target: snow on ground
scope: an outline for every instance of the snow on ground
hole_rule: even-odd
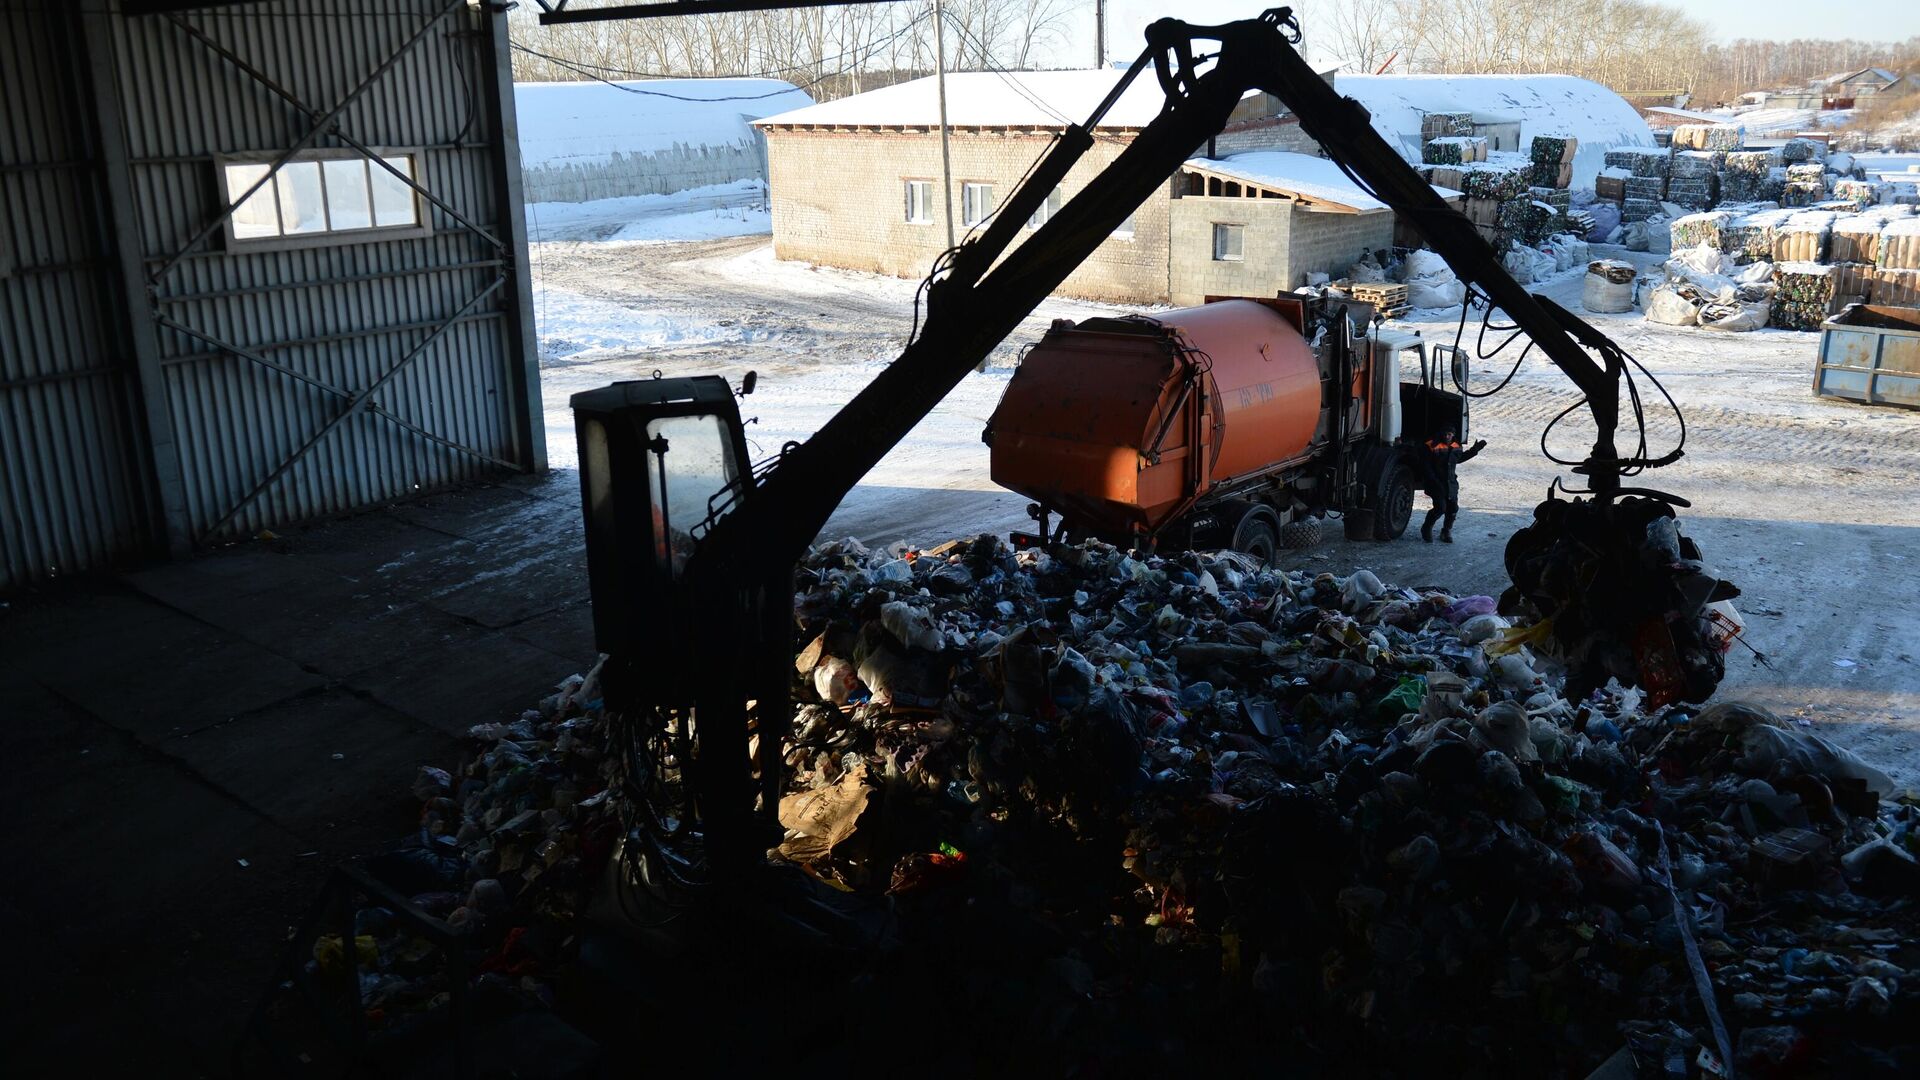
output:
[[[1742,587],[1749,639],[1773,666],[1761,666],[1743,648],[1731,660],[1724,694],[1756,698],[1782,714],[1819,722],[1824,731],[1886,765],[1905,783],[1920,784],[1920,614],[1920,505],[1906,495],[1920,485],[1920,413],[1817,400],[1809,392],[1818,335],[1769,330],[1737,335],[1654,325],[1633,314],[1584,316],[1639,359],[1681,404],[1687,418],[1687,454],[1678,464],[1634,481],[1689,498],[1681,520],[1714,565]],[[555,468],[575,466],[569,394],[620,379],[759,371],[759,391],[742,403],[756,457],[808,436],[900,352],[911,324],[916,282],[776,261],[765,239],[745,237],[680,244],[556,241],[535,245],[548,444]],[[1471,435],[1489,440],[1489,449],[1462,471],[1463,511],[1455,545],[1422,544],[1414,533],[1388,544],[1344,542],[1335,523],[1323,545],[1286,555],[1289,565],[1343,572],[1363,566],[1392,581],[1498,594],[1506,584],[1502,547],[1556,478],[1577,480],[1541,457],[1540,430],[1578,394],[1535,349],[1503,392],[1472,405]],[[1114,307],[1058,298],[1047,302],[1012,335],[986,371],[970,375],[845,499],[824,532],[876,543],[921,542],[1024,527],[1026,499],[994,487],[980,431],[1002,392],[1020,345],[1037,340],[1053,317],[1081,319]],[[1457,309],[1418,312],[1392,325],[1451,343],[1460,315]],[[1656,390],[1643,380],[1653,453],[1669,448],[1679,429]],[[1591,422],[1579,411],[1556,429],[1549,445],[1563,457],[1579,457],[1592,437]],[[1582,274],[1575,270],[1534,288],[1578,314]],[[1474,387],[1489,387],[1506,375],[1519,346],[1475,364]],[[1652,256],[1597,246],[1594,254],[1652,266]]]
[[[1882,180],[1912,183],[1920,182],[1920,154],[1908,153],[1858,153],[1853,155],[1855,163],[1866,171],[1870,177],[1877,177]]]

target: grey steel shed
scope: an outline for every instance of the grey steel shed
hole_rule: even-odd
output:
[[[546,467],[504,4],[451,0],[264,0],[226,4],[172,0],[9,0],[0,6],[0,589],[161,551],[178,552],[499,472]]]

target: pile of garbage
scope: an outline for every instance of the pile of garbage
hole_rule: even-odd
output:
[[[1582,1075],[1615,1054],[1640,1076],[1776,1075],[1797,1067],[1876,1070],[1920,1064],[1915,807],[1883,773],[1809,730],[1744,704],[1655,707],[1613,681],[1570,704],[1548,632],[1492,598],[1389,585],[1363,569],[1344,576],[1263,567],[1236,553],[1140,555],[1095,542],[1016,552],[988,536],[933,551],[872,551],[851,540],[816,547],[799,570],[794,611],[801,632],[781,819],[788,833],[767,856],[889,910],[905,941],[948,941],[947,964],[984,963],[957,942],[997,940],[1027,968],[985,980],[953,974],[954,994],[1062,1050],[1076,1067],[1210,1062],[1279,1049],[1342,1071]],[[481,750],[457,776],[423,772],[421,834],[387,859],[435,870],[417,902],[471,932],[488,970],[536,995],[565,957],[540,954],[535,928],[570,921],[623,828],[611,730],[593,674],[575,678],[518,722],[474,729]]]
[[[1768,326],[1774,307],[1778,288],[1774,265],[1760,261],[1743,265],[1711,243],[1676,251],[1664,264],[1665,280],[1647,292],[1642,301],[1646,321],[1678,326],[1696,326],[1727,331],[1752,331]]]

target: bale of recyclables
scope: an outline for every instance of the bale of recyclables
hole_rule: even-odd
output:
[[[1672,144],[1676,149],[1681,148],[1712,151],[1731,151],[1740,149],[1745,139],[1745,130],[1741,125],[1718,124],[1681,124],[1674,129]]]
[[[1722,250],[1722,230],[1734,219],[1730,212],[1717,210],[1686,215],[1673,221],[1670,227],[1672,247],[1676,250],[1706,245]]]
[[[1601,259],[1591,261],[1583,283],[1582,304],[1586,311],[1597,313],[1623,313],[1634,309],[1634,284],[1637,272],[1632,264],[1623,260]]]
[[[1920,270],[1876,268],[1873,272],[1873,279],[1870,291],[1870,301],[1879,306],[1920,307]]]
[[[1697,179],[1710,176],[1723,168],[1726,156],[1724,152],[1696,150],[1684,150],[1673,153],[1669,175],[1674,179],[1691,178]]]
[[[1562,135],[1535,135],[1531,141],[1529,148],[1533,185],[1543,187],[1563,188],[1567,185],[1560,179],[1568,174],[1577,148],[1577,140],[1570,136]]]
[[[1813,211],[1795,216],[1779,227],[1775,236],[1772,256],[1774,262],[1825,262],[1828,257],[1828,242],[1833,218],[1824,212]]]
[[[1722,250],[1742,263],[1772,260],[1777,229],[1792,216],[1793,211],[1782,209],[1770,209],[1739,216],[1721,228]]]
[[[1643,221],[1660,214],[1661,211],[1659,201],[1654,199],[1638,198],[1629,197],[1622,203],[1621,221],[1629,223]]]
[[[1528,171],[1520,166],[1499,162],[1478,162],[1465,172],[1462,191],[1467,197],[1507,201],[1526,194],[1529,176]]]
[[[1438,165],[1455,165],[1486,160],[1487,140],[1481,137],[1461,136],[1443,136],[1427,141],[1423,147],[1423,163]]]
[[[1837,219],[1832,226],[1828,251],[1830,260],[1837,263],[1859,263],[1874,264],[1877,258],[1880,238],[1886,224],[1883,219],[1863,214],[1856,214]]]
[[[1626,147],[1607,151],[1603,159],[1604,165],[1610,167],[1625,167],[1632,176],[1666,178],[1671,172],[1670,150],[1653,147]]]
[[[1668,181],[1666,200],[1691,210],[1703,210],[1714,202],[1714,179],[1710,176],[1702,178],[1675,178]]]
[[[1899,270],[1920,270],[1920,217],[1909,217],[1889,221],[1881,234],[1875,260],[1876,266],[1882,269]]]
[[[1837,262],[1829,263],[1833,270],[1834,307],[1842,307],[1849,303],[1864,301],[1871,297],[1874,280],[1875,268],[1869,263]]]
[[[1780,149],[1781,159],[1787,163],[1817,161],[1824,156],[1821,145],[1814,140],[1796,137],[1787,141]]]
[[[1835,300],[1835,279],[1833,267],[1811,262],[1788,262],[1775,264],[1773,275],[1776,291],[1769,326],[1792,330],[1815,330],[1832,314]]]
[[[1858,211],[1877,204],[1886,185],[1875,182],[1852,179],[1843,179],[1835,182],[1833,189],[1834,198],[1851,204],[1851,208]]]

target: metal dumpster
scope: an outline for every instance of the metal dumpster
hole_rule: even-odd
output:
[[[1920,408],[1920,308],[1854,304],[1823,322],[1813,388],[1815,396],[1839,398],[1871,404],[1888,404]]]

